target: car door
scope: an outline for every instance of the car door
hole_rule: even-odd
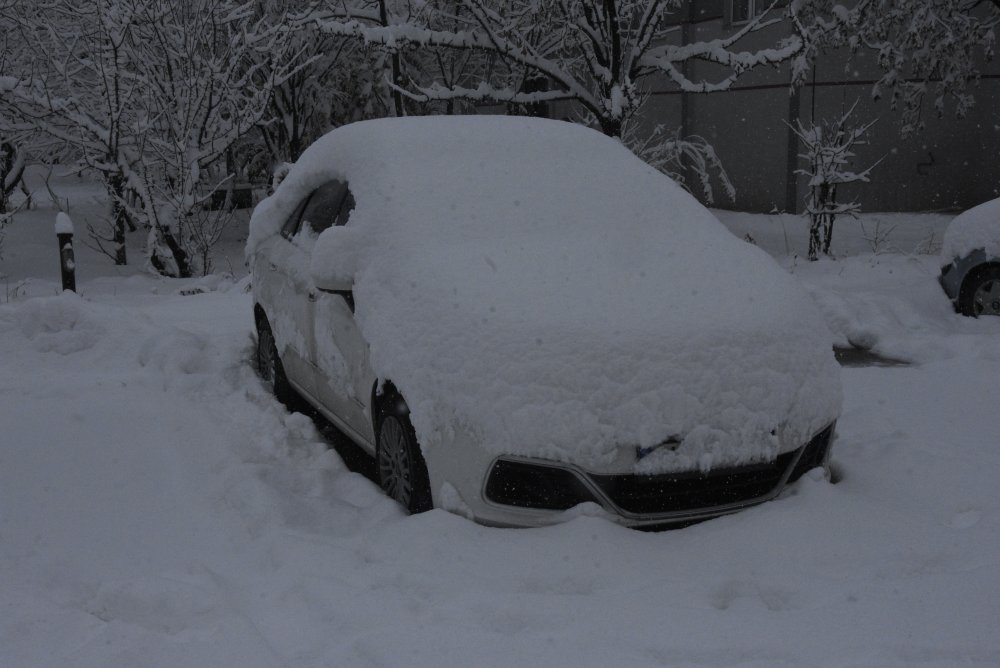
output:
[[[310,201],[307,196],[286,221],[280,233],[262,243],[258,250],[254,265],[255,292],[266,313],[286,375],[297,390],[306,394],[313,393],[314,368],[310,362],[312,327],[312,314],[309,300],[308,257],[303,248],[293,242],[300,226],[302,214]]]
[[[339,420],[338,426],[363,445],[367,444],[374,450],[374,437],[370,414],[371,392],[376,378],[370,368],[369,349],[355,321],[353,294],[318,291],[314,303],[314,363],[316,367],[316,390],[319,401],[330,409]],[[354,207],[354,200],[348,188],[333,225],[345,226]]]

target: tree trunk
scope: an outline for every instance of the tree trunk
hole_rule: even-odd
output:
[[[391,70],[392,82],[396,87],[401,86],[401,63],[398,50],[394,50],[391,54]],[[394,110],[394,115],[398,117],[405,116],[405,110],[403,104],[402,96],[398,88],[394,88],[392,94]],[[386,0],[379,0],[379,10],[381,25],[389,27],[386,4]]]
[[[828,186],[827,197],[827,206],[831,211],[827,213],[823,231],[824,237],[822,250],[823,254],[829,256],[832,238],[832,230],[836,214],[832,212],[836,205],[836,184]]]
[[[125,192],[125,178],[119,173],[110,175],[107,179],[107,187],[111,202],[112,231],[113,235],[112,240],[114,247],[114,260],[116,265],[123,266],[127,264],[127,258],[125,242],[125,235],[128,224],[127,213],[124,202]]]
[[[603,117],[599,119],[601,130],[605,135],[612,137],[620,138],[622,131],[622,123],[621,119]]]
[[[822,215],[814,212],[811,216],[811,221],[809,235],[808,260],[813,261],[817,260],[819,251],[821,245],[820,240],[820,230],[822,226]]]
[[[0,214],[7,213],[10,195],[21,181],[26,165],[23,153],[19,152],[12,143],[4,141],[0,143]]]

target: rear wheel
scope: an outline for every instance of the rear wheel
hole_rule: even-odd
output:
[[[963,315],[975,317],[986,315],[1000,315],[1000,266],[994,265],[988,265],[974,269],[964,281],[959,300],[959,310]]]
[[[257,319],[257,334],[256,359],[257,369],[262,379],[277,399],[282,403],[287,405],[292,397],[292,392],[283,368],[276,346],[272,331],[266,318],[262,316]]]
[[[411,514],[423,512],[432,509],[432,503],[429,480],[426,466],[409,419],[404,415],[389,414],[382,417],[377,434],[376,459],[379,483],[385,492],[399,503]]]

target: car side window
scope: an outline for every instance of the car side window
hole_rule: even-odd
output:
[[[286,221],[281,230],[281,235],[287,239],[291,239],[297,232],[303,211],[312,197],[310,196],[303,199]]]
[[[351,213],[355,207],[355,200],[350,190],[347,190],[346,195],[336,219],[335,226],[345,226]]]
[[[338,215],[348,196],[348,190],[346,184],[340,181],[334,180],[326,183],[318,188],[311,196],[301,216],[303,227],[308,224],[314,234],[318,234],[336,223],[338,219]]]

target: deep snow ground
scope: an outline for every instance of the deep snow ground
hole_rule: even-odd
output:
[[[749,511],[672,532],[640,534],[587,516],[541,530],[488,530],[441,511],[407,518],[366,479],[348,470],[303,415],[288,413],[266,393],[247,362],[252,348],[250,301],[238,277],[176,283],[137,273],[121,277],[82,258],[79,296],[56,295],[54,244],[23,262],[33,277],[0,267],[21,290],[0,312],[0,667],[197,666],[797,666],[1000,666],[1000,499],[995,492],[999,462],[1000,322],[968,321],[949,312],[926,255],[862,255],[810,264],[779,258],[808,286],[836,332],[917,362],[910,367],[844,369],[845,406],[834,451],[843,479],[837,486],[811,475],[781,499]],[[32,236],[21,224],[45,225],[50,212],[34,212],[8,234]],[[745,216],[741,223],[766,230],[766,223]],[[204,294],[179,295],[197,284]]]

